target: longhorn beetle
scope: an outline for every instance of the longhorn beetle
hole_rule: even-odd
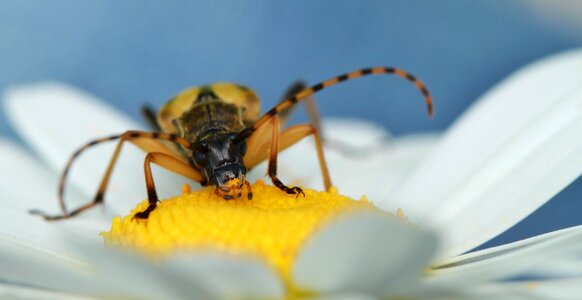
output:
[[[79,148],[68,161],[60,178],[58,195],[62,214],[54,216],[35,211],[49,221],[69,218],[103,202],[110,177],[124,142],[128,141],[146,152],[144,168],[148,199],[148,207],[143,211],[136,214],[135,218],[146,219],[156,207],[158,198],[151,170],[151,162],[205,185],[215,185],[215,194],[225,199],[240,198],[245,187],[248,200],[252,198],[251,184],[246,180],[246,172],[263,160],[268,159],[268,175],[274,185],[287,194],[298,196],[304,194],[300,187],[289,187],[277,178],[277,156],[280,150],[287,148],[307,136],[313,135],[317,154],[326,190],[332,186],[325,160],[321,137],[316,127],[318,120],[315,114],[311,113],[312,124],[304,124],[291,126],[280,132],[282,118],[300,101],[311,101],[310,96],[330,86],[363,76],[381,74],[392,74],[412,82],[424,96],[429,116],[433,114],[432,98],[424,84],[409,73],[400,69],[388,67],[375,67],[357,70],[327,80],[307,88],[299,88],[298,92],[290,95],[260,117],[260,102],[256,94],[249,88],[230,83],[219,83],[187,89],[183,91],[166,103],[157,114],[157,122],[160,132],[127,131],[123,133],[91,141]],[[93,201],[79,207],[71,211],[67,210],[64,199],[64,192],[68,173],[75,159],[83,152],[94,145],[119,140]]]

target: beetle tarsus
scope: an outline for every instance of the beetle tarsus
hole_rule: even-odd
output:
[[[305,196],[305,194],[301,188],[296,186],[292,187],[287,186],[283,183],[275,176],[274,175],[271,179],[274,185],[281,190],[286,193],[290,195],[296,195],[297,198],[300,195]]]
[[[289,194],[293,194],[297,197],[296,198],[300,195],[303,197],[305,197],[305,193],[303,191],[300,187],[294,186],[296,187],[289,188],[290,192],[288,190],[287,193]]]
[[[144,211],[137,213],[134,215],[133,219],[148,219],[148,218],[150,214],[156,207],[156,205],[149,205]]]
[[[47,221],[53,221],[57,220],[66,219],[70,217],[70,215],[49,215],[43,211],[35,209],[31,209],[33,210],[29,210],[29,213],[33,215],[37,215],[40,216]]]

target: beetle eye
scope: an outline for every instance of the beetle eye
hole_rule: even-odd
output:
[[[194,143],[193,145],[192,143],[192,148],[193,152],[198,153],[203,153],[205,154],[209,152],[209,149],[207,144],[205,143]]]
[[[199,167],[203,167],[206,163],[207,158],[207,154],[209,151],[208,145],[205,143],[196,143],[192,144],[192,158],[195,164]]]
[[[199,167],[204,167],[206,163],[207,158],[207,154],[206,152],[202,152],[194,151],[193,154],[194,163]]]
[[[207,145],[203,145],[199,144],[194,150],[192,153],[192,157],[194,161],[194,162],[197,166],[202,168],[206,165],[207,159],[207,154],[209,151]]]

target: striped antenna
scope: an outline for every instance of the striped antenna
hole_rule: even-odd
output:
[[[401,69],[389,67],[376,67],[372,68],[366,68],[347,73],[324,81],[312,86],[281,102],[266,113],[261,117],[251,126],[245,129],[239,133],[234,142],[240,142],[251,136],[258,128],[283,110],[294,105],[303,99],[316,93],[324,89],[339,83],[353,79],[369,75],[388,74],[392,74],[405,79],[413,83],[416,87],[423,94],[427,108],[428,114],[432,117],[434,113],[433,102],[428,90],[422,82],[411,74]]]

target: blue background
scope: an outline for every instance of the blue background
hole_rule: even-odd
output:
[[[373,78],[351,82],[317,95],[318,104],[324,116],[358,117],[380,123],[396,135],[429,130],[444,130],[481,94],[514,70],[536,59],[558,51],[581,46],[582,36],[574,35],[534,13],[524,2],[512,1],[370,1],[209,1],[205,3],[193,1],[43,1],[4,0],[0,4],[0,91],[11,85],[48,80],[64,81],[96,95],[135,119],[139,119],[139,107],[146,101],[158,107],[179,90],[189,86],[218,81],[234,81],[253,87],[263,99],[263,110],[275,104],[284,89],[294,80],[304,79],[311,83],[357,68],[378,65],[396,66],[408,70],[426,82],[436,100],[438,116],[431,121],[426,117],[422,99],[412,85],[397,79]],[[582,181],[578,180],[530,217],[487,245],[495,245],[582,223]],[[0,122],[0,135],[16,138],[4,118]]]

